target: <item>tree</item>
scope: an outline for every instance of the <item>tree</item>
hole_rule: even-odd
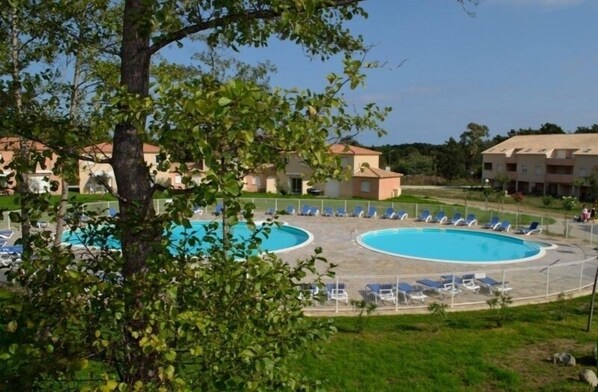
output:
[[[489,131],[488,126],[477,124],[472,122],[467,125],[467,129],[460,136],[460,143],[464,149],[465,153],[465,168],[466,172],[476,172],[480,171],[481,154],[484,143],[484,139],[488,137]]]
[[[577,134],[596,133],[598,133],[598,124],[594,124],[590,127],[584,126],[577,127],[577,128],[574,133]]]
[[[462,147],[454,138],[450,138],[443,146],[438,156],[438,170],[440,175],[444,177],[449,181],[451,181],[456,178],[466,175],[465,166],[465,158]]]
[[[342,175],[338,160],[326,153],[329,140],[367,128],[382,133],[378,125],[388,111],[369,103],[362,112],[348,116],[347,104],[339,94],[345,86],[356,89],[364,81],[360,68],[376,65],[364,62],[364,43],[342,27],[345,20],[366,15],[355,0],[310,0],[292,3],[276,0],[265,2],[229,1],[161,2],[126,0],[121,11],[120,88],[97,89],[89,122],[99,135],[113,130],[113,155],[105,159],[113,166],[118,188],[108,189],[120,200],[118,217],[94,216],[83,230],[87,246],[95,245],[82,259],[67,248],[52,246],[48,233],[33,237],[35,257],[25,257],[22,267],[10,274],[25,290],[16,300],[21,306],[7,307],[4,315],[17,343],[1,350],[1,380],[21,389],[60,389],[59,379],[70,380],[92,360],[104,376],[89,383],[94,387],[145,390],[161,388],[211,390],[299,389],[310,384],[285,366],[289,358],[300,356],[312,343],[329,335],[332,330],[326,321],[304,319],[301,309],[306,304],[298,298],[295,285],[308,274],[318,281],[315,263],[325,261],[319,253],[290,267],[273,254],[258,258],[259,233],[269,228],[252,225],[252,205],[240,205],[241,176],[266,162],[282,168],[285,154],[293,152],[314,168],[314,180]],[[325,59],[337,54],[344,58],[344,74],[329,74],[324,91],[281,91],[244,79],[229,79],[219,73],[206,73],[182,82],[165,74],[152,78],[152,60],[163,48],[205,31],[209,47],[265,46],[270,36],[295,41],[311,54]],[[225,229],[221,239],[213,225],[206,235],[189,234],[186,244],[216,244],[211,250],[189,255],[184,244],[172,243],[167,234],[173,221],[189,228],[190,205],[212,205],[218,196],[224,199],[223,228],[233,224],[242,216],[257,233],[248,243],[237,243]],[[193,169],[182,163],[178,169],[187,188],[183,190],[166,189],[152,180],[154,173],[171,168],[173,155],[207,162],[208,173],[202,184],[193,183]],[[153,140],[162,148],[161,161],[149,166],[143,158],[142,143]],[[155,214],[152,197],[160,190],[175,198],[172,207],[163,215]],[[47,114],[42,123],[72,136],[75,128]],[[107,245],[110,236],[120,239],[121,253],[111,252]],[[74,16],[61,13],[62,25],[69,26]],[[68,148],[61,148],[61,154],[81,158]],[[112,3],[88,3],[98,9]]]

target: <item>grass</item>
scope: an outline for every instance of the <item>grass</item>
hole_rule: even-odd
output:
[[[587,391],[589,387],[576,380],[581,368],[597,368],[591,353],[596,340],[596,332],[585,333],[589,297],[548,304],[508,308],[509,320],[498,329],[491,311],[449,313],[439,330],[432,315],[370,316],[361,333],[356,332],[356,317],[339,317],[335,319],[339,332],[333,339],[322,347],[323,353],[320,357],[301,361],[297,366],[310,378],[323,379],[328,391],[576,391]],[[566,368],[554,365],[550,359],[555,352],[571,352],[576,358],[579,366]]]

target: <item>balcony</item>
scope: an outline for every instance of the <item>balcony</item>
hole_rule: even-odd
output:
[[[575,162],[573,161],[576,161],[572,158],[548,158],[544,161],[546,165],[559,166],[573,166]]]
[[[545,182],[549,183],[554,183],[571,184],[574,182],[575,178],[576,177],[572,174],[547,174],[549,173],[545,174]]]

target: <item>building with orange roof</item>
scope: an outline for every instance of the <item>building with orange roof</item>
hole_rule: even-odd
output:
[[[283,189],[292,194],[303,194],[312,193],[332,197],[358,197],[366,199],[381,200],[399,196],[401,192],[401,180],[402,174],[379,168],[380,158],[380,152],[360,147],[341,144],[332,144],[329,149],[332,154],[340,155],[341,166],[350,173],[350,178],[344,181],[332,179],[312,186],[308,185],[311,169],[297,157],[291,156],[286,166],[284,173],[279,173],[275,179],[268,178],[266,192],[278,193]]]
[[[2,172],[0,175],[0,192],[7,194],[11,194],[15,191],[16,183],[13,171],[9,166],[24,142],[29,150],[38,152],[42,152],[50,150],[48,147],[41,143],[28,140],[16,137],[4,137],[0,139],[0,154],[3,162],[0,166]],[[54,175],[53,170],[59,156],[53,153],[43,159],[43,161],[37,162],[34,172],[28,173],[29,188],[31,192],[38,193],[50,192],[53,194],[60,194],[61,188],[60,177]],[[52,183],[57,184],[57,187],[52,190]]]

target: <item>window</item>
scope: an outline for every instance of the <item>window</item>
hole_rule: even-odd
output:
[[[182,182],[182,176],[175,176],[175,184],[181,184]]]
[[[491,162],[484,162],[484,170],[491,171],[492,171],[492,166],[493,166]]]
[[[542,174],[541,166],[537,165],[539,166],[535,166],[535,175],[539,176],[540,175]]]
[[[521,173],[525,175],[525,173],[526,175],[528,171],[527,169],[527,165],[521,165]]]
[[[291,178],[291,192],[294,194],[302,194],[302,179],[300,178]]]
[[[497,164],[497,172],[502,172],[503,170],[503,165],[501,164]]]
[[[587,169],[588,168],[583,167],[579,169],[579,177],[586,177],[588,176]]]
[[[362,181],[360,185],[360,188],[361,192],[368,193],[370,192],[370,182],[368,181]]]

